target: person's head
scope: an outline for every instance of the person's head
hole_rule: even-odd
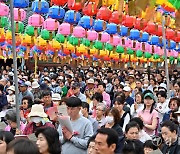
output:
[[[28,96],[24,97],[23,96],[22,103],[22,108],[25,109],[31,108],[33,104],[32,98]]]
[[[112,129],[108,128],[100,128],[102,129],[98,129],[97,134],[95,140],[95,146],[96,154],[113,154],[116,148],[118,141],[118,136],[117,132]]]
[[[128,79],[130,84],[134,82],[135,80],[135,78],[133,74],[129,74]]]
[[[163,122],[161,126],[161,131],[162,137],[167,145],[170,145],[176,141],[178,135],[177,134],[178,130],[178,126],[173,122],[169,120],[168,120],[164,122]]]
[[[28,88],[27,84],[24,83],[26,82],[22,82],[19,87],[20,92],[23,92],[24,93]]]
[[[114,85],[119,85],[120,83],[120,79],[121,78],[117,77],[114,79]]]
[[[160,103],[164,103],[165,102],[167,97],[167,93],[164,91],[159,91],[157,94],[159,104]]]
[[[87,86],[89,89],[93,89],[95,84],[95,82],[93,78],[91,78],[87,80]]]
[[[180,82],[175,82],[174,85],[175,92],[176,90],[177,92],[180,88]]]
[[[10,127],[15,129],[17,126],[16,115],[16,111],[13,109],[11,109],[7,111],[5,116],[5,120],[6,120]]]
[[[92,98],[93,100],[93,104],[95,107],[98,103],[102,103],[103,101],[103,97],[102,93],[96,92],[97,93],[93,94]]]
[[[100,82],[98,85],[98,89],[100,93],[103,93],[105,91],[106,85],[104,82]]]
[[[150,85],[155,86],[156,85],[156,81],[155,78],[151,78],[150,81]]]
[[[87,153],[88,154],[96,154],[95,147],[95,139],[96,135],[94,135],[90,137],[87,144],[88,145],[87,148],[88,146]]]
[[[102,118],[104,116],[106,109],[106,107],[104,103],[99,103],[96,108],[96,115],[98,118]]]
[[[61,99],[61,95],[58,93],[53,93],[52,96],[52,100],[54,105],[59,106]]]
[[[131,89],[129,86],[125,86],[123,89],[123,91],[126,97],[128,97],[130,95]]]
[[[180,105],[180,99],[176,97],[172,98],[171,98],[169,102],[169,106],[168,107],[173,111],[179,110],[178,109]]]
[[[37,129],[37,132],[35,134],[37,138],[37,142],[36,143],[38,147],[40,153],[43,154],[49,153],[54,154],[60,154],[61,152],[61,144],[59,140],[59,134],[56,129],[49,127],[45,128],[41,128]]]
[[[78,96],[80,92],[80,83],[76,82],[74,84],[73,82],[72,88],[73,94],[76,96]]]
[[[116,98],[113,106],[117,109],[119,110],[117,111],[121,112],[123,109],[125,101],[125,97],[120,96]]]
[[[150,112],[151,114],[154,108],[155,102],[153,93],[149,92],[148,92],[144,94],[144,109],[149,108],[150,108]]]
[[[32,107],[30,113],[28,114],[28,118],[29,117],[31,122],[33,122],[36,126],[40,126],[42,124],[43,118],[47,118],[47,115],[44,111],[43,105],[39,104],[36,104],[32,105]]]
[[[13,140],[14,140],[14,136],[11,132],[7,131],[5,131],[1,130],[0,133],[0,153],[2,154],[6,154],[7,145]]]
[[[11,86],[7,88],[8,94],[11,95],[15,94],[15,86]]]
[[[130,122],[126,125],[125,130],[125,135],[126,139],[131,140],[136,140],[134,139],[138,140],[139,138],[139,133],[140,129],[138,123],[134,121],[133,121],[131,122]]]
[[[149,154],[153,152],[153,151],[158,149],[158,147],[154,144],[152,140],[147,140],[144,144],[144,154]]]
[[[163,77],[162,74],[159,73],[157,74],[156,75],[157,82],[161,82]]]
[[[106,119],[109,124],[114,123],[112,124],[117,124],[120,120],[120,115],[118,109],[114,107],[110,108],[112,109],[107,109],[106,112]]]
[[[81,112],[83,116],[86,116],[84,117],[88,116],[89,110],[89,104],[86,102],[82,102]]]
[[[136,80],[136,87],[138,88],[142,88],[142,81],[140,80]]]
[[[82,102],[79,98],[75,97],[70,97],[67,101],[66,106],[67,104],[67,109],[68,115],[69,115],[71,119],[77,119],[79,117],[79,113],[81,109],[82,103]]]
[[[39,151],[36,145],[31,141],[27,139],[23,139],[23,138],[21,139],[16,139],[9,143],[7,147],[7,154],[39,154]]]
[[[131,119],[130,122],[134,121],[135,122],[139,125],[140,130],[142,130],[144,126],[143,121],[142,122],[141,118],[137,117],[135,117]]]
[[[139,104],[143,103],[141,104],[145,103],[143,101],[143,94],[140,92],[139,92],[135,94],[135,102]]]
[[[52,102],[51,91],[47,90],[45,90],[44,92],[43,90],[42,99],[45,105],[46,106],[50,105]]]
[[[122,150],[122,154],[144,154],[143,149],[143,148],[138,140],[126,140]]]

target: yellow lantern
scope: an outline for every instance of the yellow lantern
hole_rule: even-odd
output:
[[[31,44],[32,40],[31,41],[31,36],[30,36],[26,34],[25,34],[21,36],[21,40],[23,44]]]
[[[12,39],[12,35],[11,31],[8,30],[6,33],[6,40],[11,40]]]
[[[81,43],[79,47],[76,47],[78,52],[82,54],[86,52],[86,46],[85,46],[82,44]]]
[[[66,48],[69,50],[74,51],[75,49],[75,47],[68,42]]]
[[[107,55],[107,51],[105,50],[100,50],[99,56],[103,56],[102,57]]]
[[[52,47],[52,48],[57,49],[57,50],[61,48],[61,46],[59,42],[57,40],[53,39],[53,40],[49,42]]]
[[[97,53],[97,49],[93,48],[91,49],[90,50],[90,55],[95,55],[93,54]]]
[[[47,41],[43,39],[39,36],[39,38],[38,36],[36,40],[35,38],[35,44],[38,46],[46,46],[47,45]]]

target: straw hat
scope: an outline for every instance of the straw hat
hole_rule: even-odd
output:
[[[11,85],[13,86],[8,87],[7,90],[10,90],[15,91],[15,86]]]
[[[41,86],[37,83],[39,82],[32,82],[32,88],[35,89],[40,87]]]
[[[32,106],[31,111],[28,115],[28,117],[38,116],[39,117],[47,117],[47,115],[44,111],[44,109],[42,105],[40,104],[36,104]]]

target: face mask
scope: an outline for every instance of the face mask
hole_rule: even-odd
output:
[[[106,116],[106,118],[105,118],[107,123],[111,124],[112,123],[114,122],[114,118],[111,116]]]
[[[53,85],[54,85],[57,83],[55,82],[50,83]]]
[[[83,116],[82,111],[80,109],[79,113],[82,117]]]
[[[10,95],[14,93],[12,92],[14,91],[8,90],[8,94],[10,94]]]
[[[148,84],[144,84],[144,87],[148,87]]]
[[[32,117],[31,120],[32,122],[36,123],[36,124],[41,122],[42,118],[40,117]]]
[[[178,123],[180,123],[180,116],[178,116]]]

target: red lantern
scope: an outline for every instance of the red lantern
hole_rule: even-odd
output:
[[[166,29],[166,38],[169,39],[173,39],[175,36],[175,31],[174,31],[171,29]]]
[[[158,27],[156,35],[158,36],[162,36],[162,26],[160,25],[158,25]]]
[[[0,37],[0,42],[4,42],[5,41],[5,37],[6,36],[2,35]]]
[[[68,8],[72,10],[78,11],[82,9],[82,3],[80,2],[76,2],[76,0],[68,0]]]
[[[65,2],[66,4],[68,0],[51,0],[52,3],[56,5],[61,6],[65,5]]]
[[[105,6],[102,6],[99,10],[97,14],[97,18],[103,20],[108,21],[111,16],[112,12],[111,13],[110,9]]]
[[[110,24],[111,23],[119,24],[121,21],[120,20],[120,16],[118,11],[114,11],[111,16],[109,20]]]
[[[97,11],[97,5],[93,2],[89,2],[89,3],[84,5],[83,10],[82,9],[83,14],[90,16],[92,16],[96,14],[97,14],[98,9]]]
[[[175,33],[175,37],[172,39],[176,42],[180,42],[180,31],[176,31]]]
[[[107,55],[102,58],[106,61],[110,61],[111,60],[109,56],[107,56]]]
[[[122,23],[124,26],[129,27],[133,27],[134,25],[134,17],[132,16],[126,15],[123,22]]]
[[[71,54],[70,53],[70,51],[68,49],[64,48],[63,53],[67,55]]]
[[[135,23],[134,28],[139,30],[143,30],[147,25],[147,21],[144,20],[140,18],[137,18],[135,21]]]
[[[149,22],[146,27],[145,30],[147,32],[151,34],[156,34],[157,30],[157,27],[155,23],[151,22]]]
[[[163,4],[162,7],[169,12],[175,12],[175,9],[167,6],[166,4]]]

